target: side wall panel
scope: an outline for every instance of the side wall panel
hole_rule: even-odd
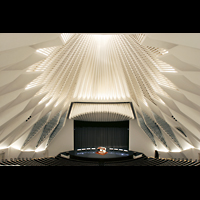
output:
[[[48,149],[47,147],[48,152],[48,156],[55,156],[61,152],[71,150],[75,149],[74,148],[74,120],[68,120],[67,118],[65,125],[61,130],[55,137],[49,145]]]
[[[147,156],[154,156],[155,148],[154,144],[152,142],[148,137],[142,130],[138,125],[136,119],[132,119],[134,120],[129,120],[129,150],[131,150],[141,152],[145,154]]]

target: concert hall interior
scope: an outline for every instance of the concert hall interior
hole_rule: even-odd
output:
[[[99,160],[98,165],[115,165],[109,162],[122,158],[117,162],[123,165],[124,159],[135,160],[144,159],[149,160],[146,165],[176,165],[176,161],[180,161],[182,166],[191,161],[188,165],[200,165],[200,84],[199,80],[200,74],[200,33],[0,33],[0,165],[45,165],[60,163],[69,161],[73,165],[89,162],[94,163]],[[52,159],[58,159],[55,163]]]

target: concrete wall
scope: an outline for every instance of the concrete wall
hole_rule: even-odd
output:
[[[129,150],[131,150],[141,152],[145,154],[147,156],[154,156],[155,148],[155,147],[149,138],[138,125],[136,119],[132,119],[134,120],[129,120]]]
[[[200,154],[200,150],[198,149],[192,148],[194,149],[188,149],[181,152],[160,152],[159,150],[159,157],[162,158],[175,158],[179,159],[177,158],[184,159],[182,158],[187,159],[185,158],[194,160],[196,159],[199,160],[200,156],[199,158]]]
[[[20,157],[18,158],[37,158],[42,157],[55,156],[61,152],[71,150],[75,149],[74,148],[74,120],[67,120],[64,127],[52,141],[46,150],[39,152],[35,152],[33,151],[29,152],[23,151],[25,152],[20,152],[20,150],[15,149],[11,147],[4,149],[1,150],[0,153],[4,153],[3,157],[7,159]],[[147,156],[154,156],[155,148],[155,147],[151,141],[148,137],[138,125],[136,119],[132,119],[134,120],[129,120],[129,150],[137,151],[143,153]],[[163,152],[159,151],[160,158],[186,158],[196,160],[194,159],[199,159],[200,150],[198,149],[190,149],[180,152]]]
[[[70,119],[66,120],[65,126],[63,128],[53,140],[51,144],[50,142],[48,149],[47,147],[48,152],[48,156],[55,156],[61,152],[71,150],[75,149],[74,148],[74,120],[68,120]]]
[[[49,145],[47,149],[46,150],[37,152],[33,151],[21,151],[11,147],[5,149],[1,149],[0,152],[0,161],[1,159],[20,158],[37,158],[42,157],[55,156],[61,152],[69,150],[73,150],[74,146],[74,124],[74,120],[66,120],[65,126],[63,128],[55,137]]]

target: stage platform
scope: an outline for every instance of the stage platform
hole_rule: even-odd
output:
[[[60,156],[65,158],[79,160],[80,160],[99,162],[100,167],[101,165],[103,166],[105,161],[106,162],[118,161],[122,160],[135,159],[141,157],[143,154],[139,152],[129,150],[126,152],[118,150],[107,150],[107,154],[104,155],[96,154],[97,150],[85,150],[81,151],[71,150],[73,151],[64,152],[60,153]]]

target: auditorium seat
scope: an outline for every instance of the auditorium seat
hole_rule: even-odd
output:
[[[200,166],[200,161],[194,160],[196,161],[188,160],[178,160],[163,158],[159,158],[159,159],[151,157],[146,157],[142,156],[141,158],[128,160],[126,161],[110,162],[106,162],[104,166]]]
[[[0,162],[0,166],[100,166],[99,162],[95,161],[85,161],[81,160],[69,159],[61,157],[61,153],[55,157],[37,158],[23,158],[13,159],[11,158],[10,160],[4,159]],[[194,160],[194,161],[186,159],[180,159],[162,158],[146,157],[143,153],[142,156],[135,159],[130,159],[118,161],[108,161],[104,163],[104,166],[200,166],[200,161],[198,160]]]
[[[145,162],[143,161],[147,158],[143,156],[141,158],[135,159],[131,159],[120,161],[116,161],[108,162],[110,161],[105,162],[104,166],[147,166]]]

